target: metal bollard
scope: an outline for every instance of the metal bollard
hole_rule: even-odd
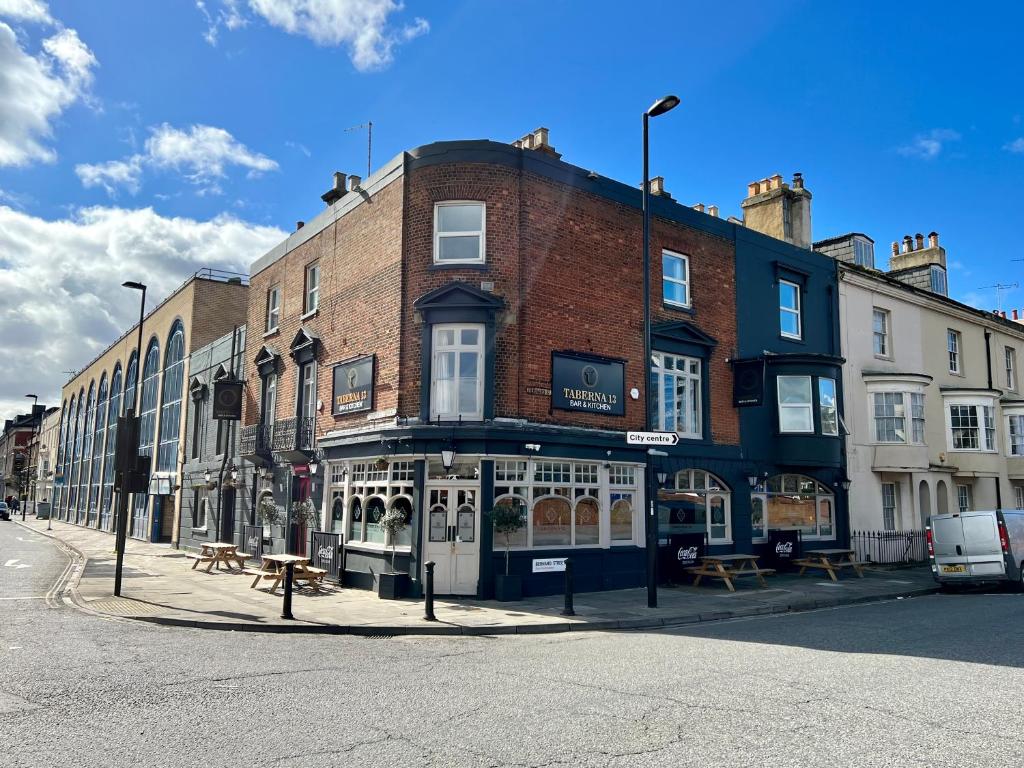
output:
[[[434,611],[434,570],[435,564],[432,560],[425,563],[425,612],[424,619],[427,621],[437,621]]]
[[[565,558],[565,590],[564,607],[561,613],[564,616],[575,616],[573,604],[573,566],[571,558]]]
[[[283,610],[281,615],[281,619],[294,620],[291,607],[292,603],[293,578],[294,574],[294,563],[290,562],[286,564],[286,571],[284,585]]]

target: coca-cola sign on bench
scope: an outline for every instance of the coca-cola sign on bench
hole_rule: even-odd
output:
[[[801,539],[799,530],[770,530],[768,538],[768,559],[771,567],[779,571],[788,571],[794,568],[792,561],[800,557],[801,553]]]

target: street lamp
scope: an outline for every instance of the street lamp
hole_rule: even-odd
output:
[[[644,326],[644,363],[641,369],[644,377],[645,397],[645,431],[651,431],[653,423],[649,368],[651,360],[650,264],[650,211],[649,148],[649,119],[666,113],[681,103],[676,95],[665,95],[643,113],[642,124],[643,183],[642,188],[643,237],[643,304]],[[648,493],[648,511],[646,530],[648,607],[657,608],[657,548],[658,542],[656,508],[656,490],[653,485],[651,460],[649,454],[645,457],[646,463],[645,482]]]
[[[133,281],[125,281],[121,286],[141,292],[136,352],[136,379],[133,392],[133,401],[125,404],[124,423],[118,431],[119,436],[122,429],[131,426],[129,436],[135,439],[127,442],[130,451],[137,452],[138,444],[136,405],[140,396],[140,381],[143,364],[141,352],[147,285]],[[121,470],[121,486],[118,497],[115,546],[116,554],[114,596],[120,596],[127,524],[128,506],[127,480],[128,470],[127,460]],[[133,468],[136,462],[134,458],[131,462]],[[128,382],[124,382],[127,389]]]
[[[25,482],[30,483],[29,470],[32,464],[32,444],[36,439],[37,431],[33,421],[33,430],[30,442],[25,473]],[[34,420],[36,414],[35,413],[38,397],[36,394],[26,394],[25,397],[33,399],[33,406],[31,416]],[[27,493],[26,498],[22,506],[21,512],[22,516],[22,522],[25,521],[27,502]],[[38,458],[38,445],[36,445],[36,454]],[[33,484],[34,490],[37,484]],[[33,493],[33,501],[35,501],[35,497]],[[41,426],[41,418],[40,420],[40,428]]]

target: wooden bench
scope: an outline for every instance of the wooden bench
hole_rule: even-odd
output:
[[[194,560],[191,569],[193,570],[201,563],[213,563],[217,558],[194,553],[186,553],[186,557]]]
[[[711,556],[702,557],[702,563],[684,569],[695,576],[694,586],[698,586],[704,577],[716,578],[722,580],[730,591],[734,592],[735,588],[732,582],[734,578],[750,575],[756,577],[762,587],[768,587],[762,576],[775,574],[775,569],[759,568],[756,556],[740,554],[733,555]]]
[[[833,582],[837,582],[837,570],[844,568],[852,568],[854,572],[859,578],[863,578],[863,569],[869,562],[855,560],[853,550],[838,550],[808,550],[807,556],[792,560],[793,564],[801,566],[799,575],[803,575],[808,568],[821,570],[825,572]]]

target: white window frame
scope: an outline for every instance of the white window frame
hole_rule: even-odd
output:
[[[994,400],[989,398],[954,396],[945,398],[944,407],[946,422],[947,449],[952,452],[985,453],[997,452],[996,440]],[[956,447],[954,442],[953,407],[973,408],[976,427],[962,427],[958,429],[976,429],[978,447]]]
[[[907,393],[900,391],[875,391],[870,393],[873,419],[873,432],[874,442],[881,444],[904,444],[908,443],[907,434],[907,418],[906,407]],[[902,430],[903,438],[891,440],[883,439],[883,435],[879,428],[879,419],[891,420],[898,422],[894,430],[897,436]],[[879,396],[881,396],[882,408],[892,407],[893,411],[892,415],[880,411]],[[887,396],[892,399],[893,403],[886,403]],[[899,403],[895,402],[895,396],[899,396]]]
[[[1014,457],[1024,457],[1024,412],[1013,412],[1005,415],[1006,429],[1007,456]],[[1015,441],[1019,449],[1015,451]]]
[[[688,417],[692,415],[696,424],[690,424],[690,429],[686,431],[674,430],[680,437],[688,439],[701,439],[703,434],[702,370],[702,360],[696,358],[655,351],[652,353],[651,376],[656,379],[655,400],[656,407],[654,415],[657,429],[668,431],[665,408],[663,400],[664,382],[666,378],[683,379],[686,383],[687,400],[684,406]],[[667,368],[664,362],[670,358],[674,361],[674,369]],[[690,372],[691,363],[697,365],[697,374]],[[675,391],[675,381],[673,381],[673,391]],[[678,417],[675,424],[678,426]]]
[[[720,478],[712,473],[699,469],[680,470],[674,477],[673,483],[674,487],[673,492],[680,493],[691,493],[702,497],[705,511],[705,532],[709,545],[729,545],[733,544],[732,531],[732,517],[731,490]],[[716,537],[712,534],[711,501],[716,498],[722,498],[725,514],[725,537]],[[703,488],[696,488],[696,475],[703,475]],[[716,487],[711,487],[713,482]]]
[[[692,308],[692,299],[690,285],[689,256],[666,249],[662,251],[663,266],[665,258],[672,259],[677,259],[682,262],[684,275],[683,279],[674,278],[668,276],[663,267],[662,272],[663,284],[662,297],[665,304],[675,307],[688,308]],[[665,298],[664,289],[664,283],[669,283],[683,286],[686,298],[685,302],[672,301]]]
[[[450,200],[435,203],[433,223],[433,264],[479,264],[486,263],[486,203],[478,200]],[[475,230],[441,232],[439,227],[440,209],[444,207],[472,205],[479,206],[481,210],[481,229]],[[440,259],[440,243],[442,239],[449,237],[465,237],[468,236],[477,236],[479,240],[478,257],[474,259]]]
[[[894,482],[882,482],[881,487],[882,526],[884,531],[897,531],[898,507],[898,483]]]
[[[958,510],[960,514],[970,511],[972,506],[972,499],[971,486],[967,484],[956,484]]]
[[[279,285],[274,285],[268,289],[266,297],[266,303],[265,332],[269,334],[275,332],[279,329],[281,310],[281,290]]]
[[[878,307],[874,307],[872,317],[873,338],[872,340],[874,356],[887,359],[891,358],[890,339],[890,311]],[[876,322],[881,317],[882,325],[881,331],[878,330]]]
[[[486,328],[483,324],[463,323],[461,324],[435,324],[431,330],[431,365],[430,416],[431,420],[458,421],[460,417],[464,421],[482,421],[484,408],[485,355],[484,353]],[[456,367],[454,372],[456,410],[451,413],[439,413],[437,398],[438,393],[437,386],[438,361],[439,355],[448,352],[455,352]],[[477,355],[476,410],[472,412],[462,412],[459,408],[459,377],[461,354],[474,351]],[[472,329],[478,331],[478,342],[476,346],[464,345],[459,341],[462,330]],[[451,346],[440,348],[438,339],[441,331],[454,330],[456,342]]]
[[[838,396],[837,383],[835,379],[830,377],[820,376],[818,379],[818,404],[820,428],[822,436],[839,436],[839,431]],[[822,396],[823,395],[822,386],[826,381],[831,383],[833,405],[829,406],[825,405]],[[831,411],[835,417],[829,420],[834,426],[834,428],[826,431],[826,415],[827,411]]]
[[[1014,485],[1014,493],[1015,497],[1016,509],[1024,509],[1024,486],[1017,484],[1019,485]]]
[[[962,336],[960,332],[954,329],[947,329],[947,348],[949,368],[950,373],[956,375],[962,375]]]
[[[318,260],[307,265],[305,269],[304,284],[304,315],[310,315],[314,314],[318,311],[319,307],[320,275],[320,265]],[[315,274],[316,280],[316,285],[311,285],[311,276]]]
[[[779,375],[776,380],[777,385],[778,429],[780,434],[813,434],[815,430],[813,384],[813,377],[808,375]],[[807,381],[808,399],[806,403],[783,403],[781,397],[781,383],[782,379],[799,379]],[[810,426],[807,430],[784,429],[783,409],[793,409],[806,410]]]
[[[209,509],[209,497],[204,495],[199,501],[196,519],[196,523],[192,530],[201,531],[208,531]]]
[[[1004,359],[1006,375],[1006,385],[1009,390],[1017,391],[1016,363],[1016,351],[1014,347],[1008,346],[1004,346]]]
[[[779,299],[780,335],[785,338],[802,340],[802,309],[801,286],[797,283],[780,278],[779,283]],[[793,334],[783,330],[783,326],[781,321],[784,314],[788,314],[795,315],[797,320],[797,333]],[[783,305],[782,291],[782,285],[793,287],[796,304],[795,308],[787,307]]]

